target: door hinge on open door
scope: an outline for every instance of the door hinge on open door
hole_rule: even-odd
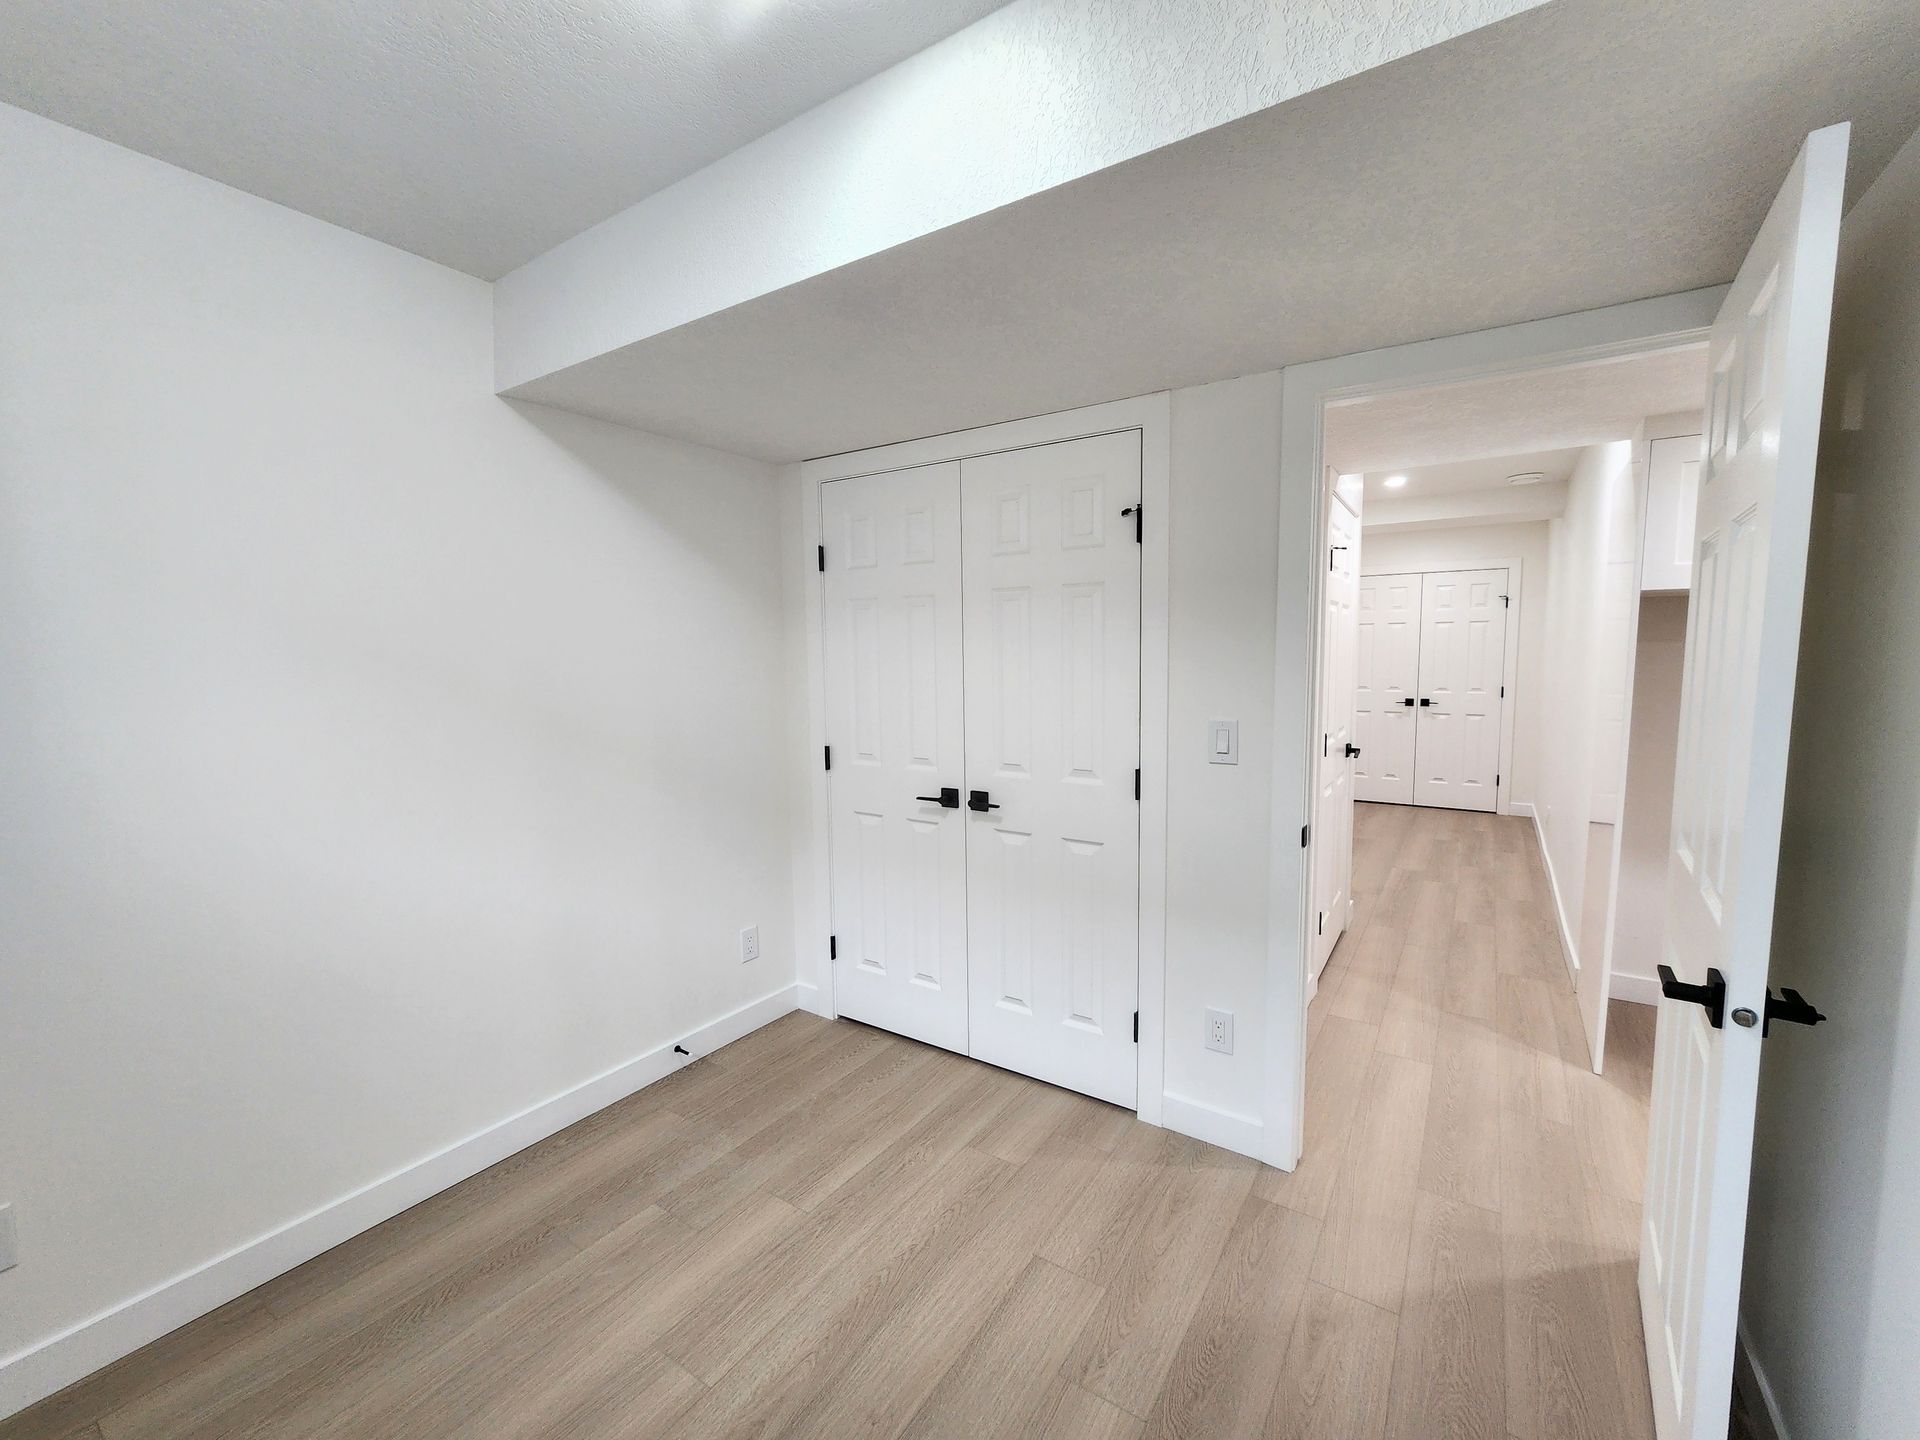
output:
[[[824,747],[824,770],[831,771],[831,746],[829,745]]]
[[[1133,1014],[1133,1040],[1136,1045],[1139,1041],[1139,1013],[1137,1009]]]
[[[830,960],[837,960],[837,935],[830,935]]]
[[[1325,911],[1318,912],[1316,934],[1319,935],[1324,935],[1324,931]]]
[[[1134,797],[1136,801],[1140,800],[1142,795],[1141,784],[1141,770],[1137,766],[1135,771],[1134,792]]]
[[[826,568],[825,559],[825,549],[824,545],[817,546],[817,553],[818,569],[820,573],[825,573]]]
[[[1301,844],[1302,848],[1306,848],[1309,844],[1310,830],[1310,825],[1303,825],[1301,829]]]

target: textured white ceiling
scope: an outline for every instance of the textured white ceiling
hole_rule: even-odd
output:
[[[770,459],[818,455],[1337,355],[1728,281],[1807,131],[1838,119],[1853,120],[1855,193],[1920,124],[1920,5],[1911,0],[1716,0],[1560,0],[1175,145],[678,328],[509,392]],[[1545,438],[1508,449],[1553,448]]]
[[[1589,364],[1530,371],[1462,383],[1398,392],[1328,407],[1322,436],[1329,463],[1346,472],[1407,471],[1412,494],[1414,477],[1425,479],[1428,493],[1442,493],[1438,486],[1473,490],[1472,477],[1492,472],[1481,457],[1511,457],[1515,463],[1492,478],[1498,484],[1515,469],[1553,469],[1545,463],[1520,464],[1524,452],[1573,451],[1590,444],[1630,438],[1644,419],[1703,407],[1706,376],[1705,346],[1688,346],[1656,353]],[[1570,463],[1555,478],[1572,474]]]
[[[479,276],[494,277],[998,8],[1005,0],[369,0],[8,0],[0,8],[0,99]]]
[[[1510,488],[1509,477],[1517,473],[1538,472],[1546,476],[1544,483],[1569,479],[1581,453],[1580,447],[1510,454],[1501,454],[1434,465],[1407,465],[1386,467],[1364,473],[1365,502],[1370,505],[1380,500],[1428,498]],[[1393,475],[1405,476],[1404,485],[1390,489],[1384,482]]]

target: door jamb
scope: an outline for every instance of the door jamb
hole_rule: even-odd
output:
[[[830,481],[1129,430],[1141,432],[1143,528],[1140,609],[1140,733],[1141,777],[1138,900],[1138,1057],[1136,1110],[1140,1121],[1163,1124],[1168,723],[1168,590],[1171,392],[1158,393],[808,460],[796,468],[802,551],[810,571],[821,536],[819,486]],[[810,1009],[831,1019],[836,1015],[828,950],[831,921],[827,777],[819,760],[826,741],[821,584],[818,572],[805,576],[804,659],[807,687],[809,785],[806,798],[808,825],[795,827],[805,852],[795,860],[796,908],[800,983]]]
[[[1495,814],[1514,815],[1510,794],[1513,771],[1513,753],[1517,732],[1517,665],[1519,648],[1517,638],[1522,607],[1523,561],[1518,558],[1490,558],[1479,562],[1441,566],[1419,571],[1391,568],[1361,570],[1361,579],[1396,575],[1503,569],[1508,573],[1509,604],[1503,641],[1501,726]]]
[[[1320,551],[1326,540],[1318,503],[1324,471],[1323,412],[1327,402],[1558,366],[1596,362],[1698,343],[1708,330],[1727,286],[1715,287],[1289,367],[1282,374],[1280,533],[1283,538],[1276,603],[1275,756],[1271,785],[1266,1008],[1263,1059],[1262,1160],[1281,1169],[1293,1170],[1302,1154],[1306,1068],[1306,982],[1310,921],[1312,772],[1320,660],[1317,623],[1321,610]]]

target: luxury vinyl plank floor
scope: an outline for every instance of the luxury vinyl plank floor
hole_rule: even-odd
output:
[[[1590,1074],[1534,844],[1523,821],[1364,804],[1356,809],[1355,923],[1329,960],[1310,1019],[1307,1156],[1290,1175],[1136,1121],[1126,1112],[852,1023],[791,1015],[429,1200],[1,1425],[0,1440],[596,1440],[725,1436],[1106,1437],[1337,1437],[1341,1440],[1640,1440],[1653,1434],[1634,1283],[1653,1012],[1615,1005],[1607,1076]]]

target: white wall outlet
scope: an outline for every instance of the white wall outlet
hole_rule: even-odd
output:
[[[1231,1012],[1209,1009],[1205,1013],[1206,1030],[1205,1035],[1205,1048],[1210,1051],[1232,1055],[1234,1047],[1234,1018]]]
[[[0,1204],[0,1273],[13,1268],[18,1262],[17,1230],[12,1203]]]
[[[757,960],[760,954],[760,939],[757,925],[742,929],[740,933],[740,946],[742,963],[747,963]]]

